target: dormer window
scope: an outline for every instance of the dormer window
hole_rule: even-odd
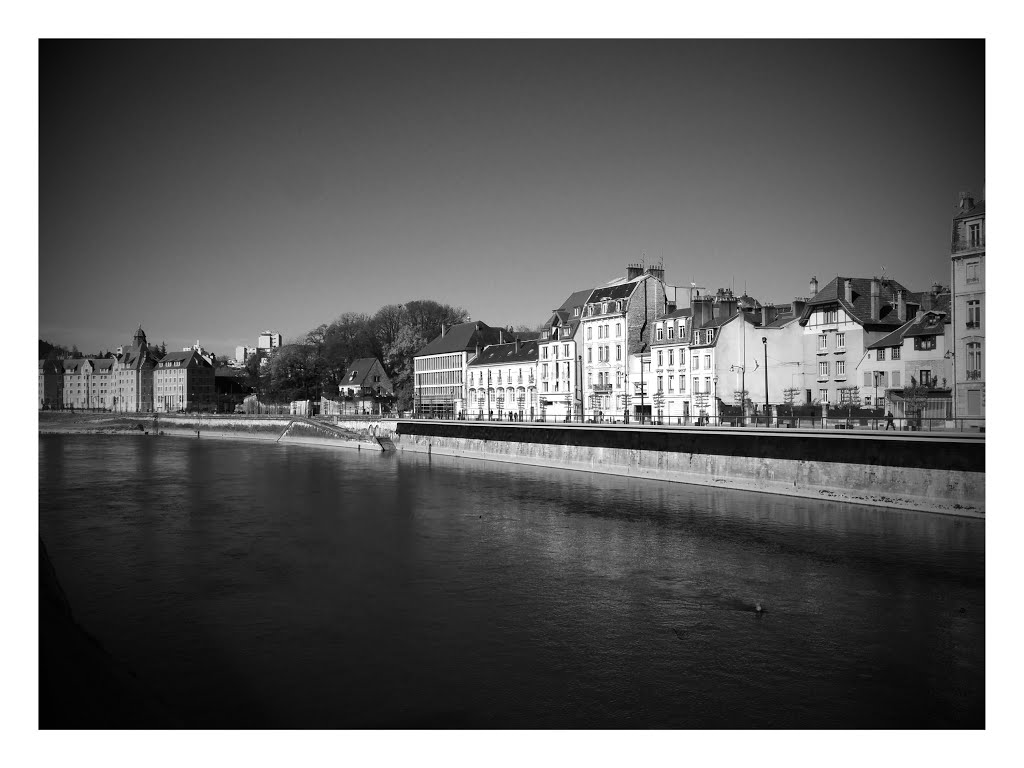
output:
[[[675,329],[674,325],[669,325],[667,331],[667,336],[670,341],[674,338],[674,333]]]
[[[660,341],[663,340],[664,334],[663,327],[659,324],[656,329],[656,340]]]
[[[707,339],[706,343],[710,344],[713,340],[714,336],[714,330],[709,330],[705,333],[707,333]]]
[[[580,314],[580,309],[579,307],[575,307],[574,310],[574,316],[579,316]]]

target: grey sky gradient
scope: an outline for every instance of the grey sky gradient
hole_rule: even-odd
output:
[[[383,304],[425,298],[463,306],[485,323],[536,325],[571,292],[615,278],[644,252],[649,263],[663,258],[669,283],[742,288],[766,302],[806,295],[809,276],[888,274],[915,290],[948,278],[950,220],[959,189],[982,193],[985,181],[985,49],[982,41],[438,41],[142,41],[42,42],[40,46],[40,337],[91,351],[127,342],[140,322],[151,339],[176,349],[197,340],[222,355],[272,327],[291,339],[345,311],[373,312]]]

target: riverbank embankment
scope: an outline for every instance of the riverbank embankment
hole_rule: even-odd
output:
[[[39,434],[122,434],[207,439],[222,439],[282,443],[362,450],[386,450],[384,446],[371,429],[362,425],[348,425],[340,426],[303,417],[177,414],[132,414],[40,412]]]
[[[761,428],[661,428],[649,425],[558,425],[426,420],[398,420],[395,441],[398,450],[457,456],[802,497],[975,517],[984,517],[985,435],[831,433],[821,430],[776,430]]]

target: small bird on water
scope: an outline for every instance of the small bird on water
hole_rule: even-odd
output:
[[[759,613],[763,612],[763,608],[759,602],[758,601],[755,605],[755,610],[758,614]]]

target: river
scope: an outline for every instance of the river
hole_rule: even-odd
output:
[[[79,623],[192,727],[853,728],[984,727],[985,521],[545,468],[434,456],[150,436],[51,435],[39,437],[40,532]]]

